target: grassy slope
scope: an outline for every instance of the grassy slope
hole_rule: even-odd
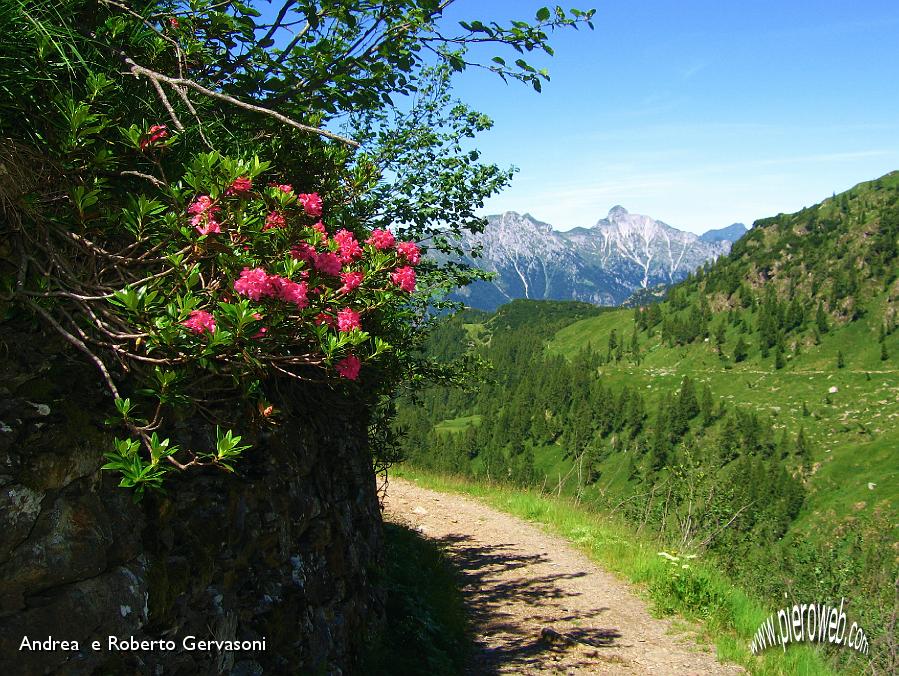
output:
[[[676,612],[700,625],[700,638],[715,645],[719,660],[740,663],[758,675],[825,676],[833,673],[816,650],[806,646],[791,646],[789,651],[770,649],[755,657],[750,654],[748,646],[754,633],[771,611],[699,561],[691,562],[691,574],[701,582],[714,602],[713,607],[697,607],[671,591],[672,565],[658,555],[656,546],[624,523],[608,516],[593,512],[584,503],[576,504],[568,497],[555,497],[535,491],[467,481],[463,479],[435,475],[404,467],[398,474],[430,489],[467,494],[501,510],[538,524],[569,541],[608,570],[631,582],[657,613]]]
[[[604,376],[609,382],[639,384],[647,397],[648,410],[653,410],[654,392],[671,391],[685,375],[709,384],[715,396],[735,405],[745,405],[775,417],[775,429],[785,428],[795,434],[803,425],[812,444],[816,467],[804,518],[831,510],[838,516],[879,504],[899,505],[899,454],[894,450],[899,444],[899,371],[880,361],[880,346],[866,321],[858,321],[824,335],[820,346],[807,346],[799,356],[788,358],[786,368],[774,372],[769,362],[755,357],[726,369],[709,342],[668,349],[656,336],[640,346],[646,358],[640,366],[624,363],[602,366]],[[605,345],[613,328],[621,335],[629,335],[633,325],[633,311],[623,310],[579,321],[559,331],[549,345],[548,350],[570,356],[587,344]],[[899,332],[887,337],[887,346],[892,355],[899,353]],[[835,367],[838,350],[844,353],[846,365],[842,370]],[[736,343],[736,331],[730,331],[725,352]],[[803,417],[804,402],[811,415]],[[828,393],[835,386],[839,392]]]

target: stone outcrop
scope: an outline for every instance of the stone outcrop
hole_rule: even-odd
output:
[[[91,367],[57,341],[39,332],[15,333],[8,323],[0,325],[0,516],[0,667],[10,674],[64,673],[245,674],[338,673],[352,671],[366,640],[383,616],[383,605],[373,581],[380,564],[381,541],[380,518],[366,440],[365,418],[325,392],[291,396],[296,412],[286,422],[248,440],[254,445],[239,466],[239,477],[212,471],[169,480],[166,495],[150,495],[138,503],[98,466],[111,438],[102,421],[113,408]],[[186,650],[182,643],[189,635],[201,640],[265,641],[265,650]],[[108,650],[108,637],[171,641],[175,649]],[[75,641],[79,649],[19,650],[24,635],[33,640]],[[183,440],[208,434],[208,428],[184,424]]]

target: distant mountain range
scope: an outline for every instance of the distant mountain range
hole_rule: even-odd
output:
[[[672,227],[648,216],[631,214],[623,207],[616,206],[592,228],[577,228],[561,232],[527,214],[512,212],[490,216],[485,231],[477,235],[466,234],[462,241],[465,262],[496,273],[493,282],[476,282],[458,293],[455,297],[475,309],[492,310],[505,303],[518,298],[586,301],[597,305],[620,305],[636,291],[678,282],[704,263],[727,253],[733,243],[748,230],[739,223],[698,236]],[[474,259],[469,253],[480,245],[482,256]]]

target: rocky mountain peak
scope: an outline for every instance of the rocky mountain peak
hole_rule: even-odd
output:
[[[728,252],[732,241],[704,242],[692,233],[681,231],[649,216],[629,213],[622,205],[616,205],[593,227],[560,231],[528,214],[511,211],[487,217],[488,224],[483,233],[463,236],[463,249],[470,251],[477,246],[481,246],[482,256],[476,260],[465,258],[472,264],[496,273],[494,282],[479,282],[460,292],[461,299],[474,307],[490,310],[514,298],[580,300],[600,305],[619,305],[638,289],[670,284],[679,281],[704,263]]]

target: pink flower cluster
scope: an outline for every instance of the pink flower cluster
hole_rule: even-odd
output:
[[[307,214],[313,217],[320,217],[322,213],[322,201],[318,193],[311,193],[307,194],[303,193],[297,196],[298,200],[302,205]]]
[[[341,377],[352,380],[357,380],[361,367],[361,361],[354,355],[349,355],[335,365],[335,368]]]
[[[366,242],[379,250],[389,250],[395,246],[398,255],[411,265],[414,266],[420,262],[421,254],[419,247],[413,241],[405,241],[397,243],[394,234],[386,229],[374,229]]]
[[[234,180],[227,190],[225,194],[231,196],[238,196],[245,197],[252,189],[252,180],[245,175]]]
[[[349,332],[361,328],[360,314],[350,308],[345,308],[339,312],[337,318],[339,332]]]
[[[293,186],[288,184],[274,184],[272,185],[283,193],[288,194],[293,192]]]
[[[189,318],[180,323],[192,332],[196,334],[201,334],[207,331],[214,334],[216,327],[216,323],[213,315],[208,312],[200,310],[193,310],[190,315]]]
[[[383,229],[376,229],[372,231],[370,238],[366,240],[366,243],[371,245],[380,250],[387,250],[393,247],[395,243],[395,237],[389,230]]]
[[[341,267],[341,262],[336,254],[329,252],[315,254],[314,263],[316,269],[323,274],[334,276],[340,275]]]
[[[391,279],[394,284],[407,293],[411,293],[415,290],[416,282],[416,274],[414,269],[408,266],[404,266],[396,269],[391,275]]]
[[[146,150],[149,146],[154,145],[160,141],[168,138],[169,134],[166,125],[152,125],[147,131],[144,138],[139,143],[140,150]]]
[[[421,255],[419,247],[413,241],[404,241],[397,244],[396,249],[399,255],[405,259],[410,265],[415,266],[420,262]]]
[[[339,248],[338,255],[342,263],[347,264],[362,257],[363,251],[353,233],[345,229],[339,229],[333,238]]]
[[[344,294],[356,290],[361,284],[364,279],[364,272],[358,271],[356,272],[344,272],[340,273],[341,280],[343,281],[343,286],[338,289],[338,293]]]
[[[234,289],[237,293],[257,301],[264,297],[276,298],[296,305],[300,308],[308,307],[308,282],[295,282],[289,279],[267,273],[263,268],[244,268],[239,277],[234,283]]]
[[[214,203],[208,195],[202,195],[197,197],[193,203],[188,208],[188,213],[193,214],[191,223],[201,235],[207,235],[221,232],[221,225],[217,220],[216,216],[220,212],[220,208]]]
[[[282,229],[286,227],[286,220],[283,214],[276,211],[272,211],[267,215],[265,223],[262,229],[264,231],[272,229]]]

